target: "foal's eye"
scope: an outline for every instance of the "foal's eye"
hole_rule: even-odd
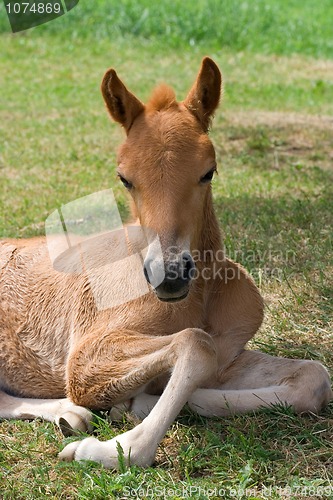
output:
[[[130,189],[133,187],[133,184],[127,180],[122,176],[119,173],[118,176],[121,181],[125,187],[125,188]]]
[[[212,179],[216,170],[216,166],[209,171],[202,177],[200,179],[200,183],[204,184],[205,183],[209,183]]]

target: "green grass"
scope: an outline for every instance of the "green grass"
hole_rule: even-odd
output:
[[[210,54],[223,69],[225,89],[224,102],[215,119],[212,136],[218,155],[219,175],[214,181],[214,199],[229,255],[245,265],[254,276],[266,300],[266,320],[252,346],[274,355],[319,359],[333,372],[332,340],[333,220],[333,122],[333,71],[331,25],[332,3],[328,1],[237,2],[119,2],[110,9],[108,2],[82,2],[66,17],[22,34],[12,35],[0,6],[1,53],[0,136],[0,235],[20,238],[43,233],[45,218],[60,204],[112,186],[125,216],[126,206],[124,191],[115,181],[115,152],[123,137],[121,130],[109,122],[98,88],[105,69],[113,65],[133,91],[145,100],[153,86],[164,80],[172,85],[181,100],[193,81],[203,55]],[[0,499],[66,498],[95,499],[148,496],[158,485],[165,498],[209,498],[217,498],[218,489],[226,489],[225,498],[286,498],[291,487],[291,498],[306,498],[317,492],[317,498],[333,498],[332,455],[333,404],[320,416],[295,416],[287,409],[279,408],[249,416],[212,420],[201,418],[185,409],[160,445],[155,466],[143,471],[135,467],[117,474],[90,463],[59,463],[56,457],[65,440],[51,423],[13,421],[0,423]],[[104,440],[132,427],[131,417],[116,425],[99,420],[96,432]],[[250,488],[242,497],[240,489]]]
[[[75,41],[86,38],[95,40],[138,37],[142,40],[152,40],[160,45],[166,44],[174,49],[179,47],[194,46],[222,48],[229,48],[239,51],[248,50],[256,52],[284,54],[300,53],[317,57],[333,58],[333,47],[331,21],[333,14],[333,6],[331,0],[305,0],[301,3],[297,0],[253,0],[249,2],[236,2],[232,0],[198,0],[194,3],[190,0],[179,0],[156,2],[149,0],[125,0],[121,2],[111,2],[104,0],[89,2],[81,0],[78,6],[68,15],[37,29],[42,33],[63,33],[66,38]],[[0,32],[9,31],[9,24],[6,19],[3,5],[0,20]]]

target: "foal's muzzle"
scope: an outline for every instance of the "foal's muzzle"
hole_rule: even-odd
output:
[[[189,286],[194,274],[195,266],[191,255],[187,252],[184,252],[175,258],[169,261],[165,261],[161,259],[146,258],[144,262],[144,272],[146,279],[152,286],[155,290],[157,297],[162,301],[174,302],[179,301],[185,298],[189,291]]]

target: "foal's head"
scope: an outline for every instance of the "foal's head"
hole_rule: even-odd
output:
[[[205,207],[211,196],[210,182],[216,169],[215,151],[207,133],[212,115],[218,105],[221,91],[221,74],[215,63],[210,58],[205,58],[196,80],[184,102],[177,102],[173,91],[165,86],[158,87],[146,105],[140,102],[123,84],[113,69],[108,70],[104,77],[101,88],[108,109],[113,119],[124,127],[127,137],[119,152],[117,173],[120,179],[133,199],[134,211],[146,233],[150,243],[148,252],[144,262],[144,272],[147,280],[154,288],[160,301],[176,301],[186,297],[194,269],[194,264],[191,252],[197,250],[202,232],[205,228],[203,223]],[[156,251],[156,234],[163,256]],[[161,268],[163,278],[161,282]]]

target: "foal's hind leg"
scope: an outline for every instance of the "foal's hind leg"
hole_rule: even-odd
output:
[[[58,424],[64,434],[73,434],[76,430],[85,431],[91,431],[91,411],[76,405],[66,398],[58,398],[65,393],[64,383],[59,375],[55,377],[49,365],[27,346],[22,343],[19,336],[16,332],[18,326],[15,322],[15,318],[10,322],[4,311],[0,307],[0,419],[28,419],[41,418]],[[14,397],[7,393],[21,394],[21,397]]]
[[[270,356],[256,351],[244,351],[224,373],[212,388],[200,388],[193,392],[188,401],[190,408],[203,416],[211,417],[245,413],[277,404],[292,406],[296,413],[307,412],[318,413],[332,398],[330,379],[326,370],[320,363],[313,361],[284,359]],[[158,396],[142,393],[126,403],[115,407],[110,411],[111,418],[118,419],[122,412],[130,411],[142,419],[146,417],[158,401]]]
[[[326,370],[319,362],[304,360],[295,360],[273,357],[257,351],[244,351],[222,375],[215,388],[209,388],[199,389],[192,394],[189,399],[189,406],[198,413],[205,416],[223,416],[240,413],[244,413],[266,407],[270,407],[275,404],[284,404],[292,407],[297,413],[306,412],[318,413],[332,398],[332,393],[330,379]]]
[[[39,418],[56,423],[60,428],[64,435],[69,435],[74,434],[78,431],[87,432],[92,432],[92,427],[91,425],[92,415],[90,411],[82,407],[76,405],[66,398],[60,399],[38,399],[14,397],[0,390],[0,419],[32,419]]]

